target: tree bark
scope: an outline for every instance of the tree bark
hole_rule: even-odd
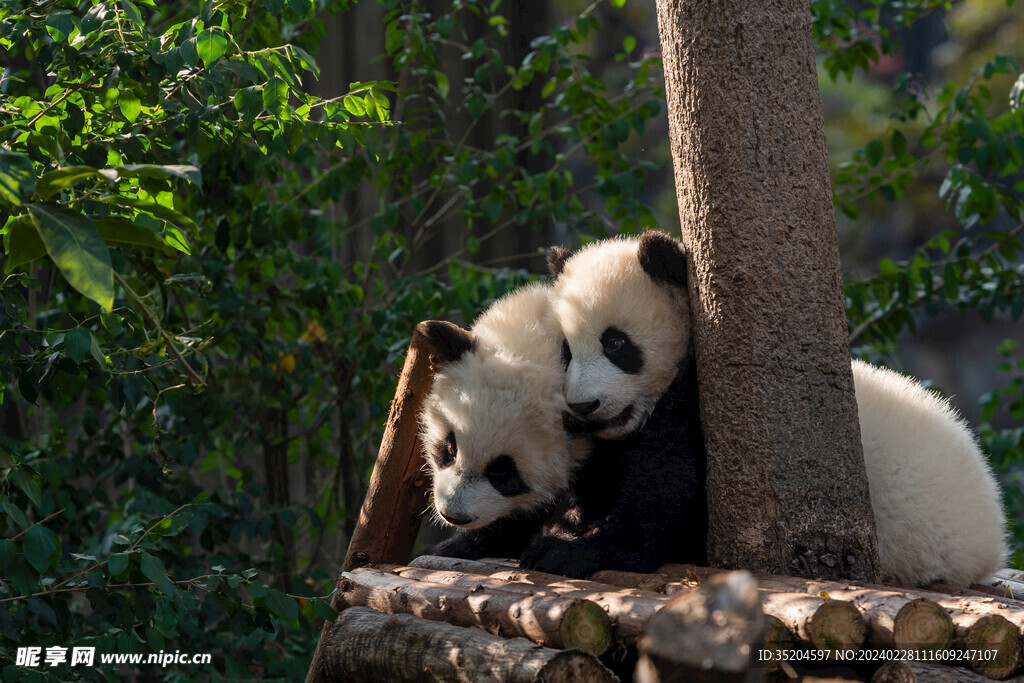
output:
[[[871,679],[872,683],[987,683],[990,679],[982,675],[963,669],[922,662],[895,661],[884,664]]]
[[[873,515],[869,500],[850,363],[840,267],[808,5],[802,0],[715,3],[657,0],[658,17],[665,74],[670,135],[684,243],[692,257],[691,297],[702,419],[708,456],[709,560],[714,566],[748,568],[755,572],[838,579],[876,580],[878,564]]]
[[[611,624],[608,615],[595,603],[585,600],[548,595],[532,596],[502,591],[484,592],[444,585],[424,583],[368,568],[342,573],[338,580],[338,596],[341,604],[349,607],[364,606],[388,613],[408,613],[435,621],[442,621],[461,626],[476,626],[505,637],[525,637],[542,645],[558,648],[577,648],[599,655],[611,644]]]
[[[498,681],[506,683],[560,682],[579,681],[611,682],[617,679],[593,655],[577,650],[560,651],[540,646],[521,638],[507,640],[480,630],[424,620],[410,615],[387,615],[366,608],[352,607],[340,613],[327,637],[325,648],[325,671],[333,679],[357,682],[398,681]]]
[[[672,600],[651,619],[639,644],[640,657],[636,669],[635,680],[639,683],[659,683],[671,681],[731,681],[742,682],[762,680],[766,669],[755,666],[756,643],[763,642],[766,624],[761,608],[756,582],[748,572],[734,572],[712,579],[690,592]]]
[[[508,592],[532,596],[557,596],[563,599],[579,599],[595,603],[603,609],[611,621],[615,638],[619,642],[631,644],[640,636],[646,623],[670,599],[663,595],[650,594],[628,589],[608,589],[595,583],[595,589],[585,589],[538,585],[504,580],[500,578],[452,571],[424,569],[394,566],[380,566],[379,569],[393,573],[399,576],[417,581],[469,589],[470,593]]]

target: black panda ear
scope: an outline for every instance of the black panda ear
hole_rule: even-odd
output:
[[[681,243],[665,234],[655,230],[650,230],[643,233],[639,241],[638,256],[642,269],[655,281],[678,287],[685,287],[687,280],[687,260],[685,252]]]
[[[430,320],[419,323],[415,330],[428,339],[443,362],[453,362],[458,360],[467,352],[474,349],[474,339],[472,333],[450,322],[437,320]]]
[[[551,246],[547,252],[547,261],[550,273],[553,279],[557,279],[564,267],[565,262],[572,256],[574,252],[566,247],[558,246]]]

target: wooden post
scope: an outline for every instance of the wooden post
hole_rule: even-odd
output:
[[[418,437],[418,418],[422,401],[430,390],[433,373],[430,355],[433,349],[426,337],[414,331],[399,380],[370,482],[343,566],[343,571],[370,564],[383,563],[404,563],[408,561],[426,503],[428,487]],[[329,680],[324,670],[324,648],[332,622],[325,622],[305,683],[324,683]],[[332,606],[339,607],[338,596],[336,592],[331,601]]]
[[[753,683],[764,679],[765,669],[755,667],[755,644],[764,642],[766,624],[755,580],[747,571],[736,571],[714,577],[693,590],[672,600],[649,621],[638,645],[639,657],[634,678],[639,683],[663,683],[687,680]]]

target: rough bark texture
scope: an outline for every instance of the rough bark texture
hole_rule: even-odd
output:
[[[421,514],[426,507],[428,484],[419,442],[418,418],[422,400],[429,392],[433,376],[431,364],[432,347],[426,338],[416,330],[413,336],[392,403],[387,424],[356,528],[349,545],[344,567],[348,569],[369,564],[407,561],[419,528]]]
[[[594,584],[594,588],[581,588],[532,584],[506,580],[496,577],[452,571],[393,566],[382,566],[378,568],[408,579],[424,582],[468,589],[471,594],[511,592],[523,595],[556,595],[563,599],[578,599],[590,601],[600,606],[611,620],[616,641],[632,644],[640,635],[647,620],[669,601],[667,596],[626,589],[617,589]]]
[[[595,603],[585,600],[548,595],[527,595],[496,590],[485,593],[475,590],[420,582],[368,568],[342,573],[337,582],[339,602],[347,607],[364,606],[388,613],[407,613],[431,620],[442,621],[461,626],[475,626],[505,637],[524,637],[543,645],[558,648],[577,648],[599,655],[611,644],[611,624],[608,615]]]
[[[588,681],[607,682],[618,680],[593,655],[577,650],[553,650],[519,638],[507,640],[480,630],[424,620],[410,615],[382,614],[367,608],[353,607],[342,612],[327,636],[325,648],[325,669],[329,678],[355,682],[402,681],[447,682],[454,681],[494,681],[513,683]]]
[[[748,568],[756,572],[875,581],[878,565],[873,516],[868,493],[850,364],[838,248],[813,50],[810,9],[805,0],[712,3],[658,0],[657,8],[666,83],[668,115],[683,239],[692,257],[691,299],[703,423],[708,456],[709,560],[715,566]]]
[[[486,576],[505,582],[516,582],[564,590],[615,591],[622,590],[620,586],[595,580],[573,579],[554,574],[530,570],[521,569],[503,562],[472,560],[426,555],[413,559],[408,565],[414,568],[457,572]]]
[[[430,358],[432,348],[427,338],[416,331],[413,335],[398,383],[367,494],[363,502],[356,527],[349,544],[343,568],[349,569],[371,563],[404,562],[408,560],[426,502],[428,484],[418,438],[418,417],[422,400],[429,391],[433,376]],[[323,626],[305,683],[321,683],[325,680],[323,670],[323,651],[331,623],[327,621]],[[338,594],[331,599],[331,605],[338,609]]]
[[[755,681],[764,679],[765,668],[754,666],[755,643],[763,643],[766,624],[760,605],[756,582],[748,572],[738,571],[714,578],[689,593],[674,599],[651,619],[639,644],[640,657],[636,668],[635,679],[638,683],[659,683],[671,681]]]
[[[938,665],[930,663],[899,661],[883,664],[871,679],[872,683],[986,683],[991,679],[964,669]]]

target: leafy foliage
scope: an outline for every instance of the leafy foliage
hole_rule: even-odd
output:
[[[157,3],[146,0],[1,0],[0,43],[8,67],[0,86],[0,220],[4,249],[0,307],[0,653],[0,678],[21,676],[11,661],[19,644],[93,646],[102,652],[211,651],[215,671],[180,667],[174,678],[301,678],[312,651],[314,618],[332,616],[325,601],[393,392],[396,367],[416,321],[453,314],[469,322],[481,307],[530,276],[520,266],[548,242],[636,231],[653,223],[634,143],[661,112],[663,96],[658,60],[627,36],[612,61],[624,85],[610,92],[594,50],[602,16],[618,17],[623,0],[600,3],[521,49],[509,45],[511,19],[497,3],[461,0],[438,12],[437,3],[383,0],[382,57],[392,80],[358,81],[325,99],[315,96],[323,13],[349,10],[346,0],[283,0]],[[1020,253],[1021,80],[998,96],[1015,62],[997,57],[965,83],[937,88],[935,98],[910,77],[896,81],[892,128],[838,168],[836,206],[850,216],[872,201],[900,202],[928,159],[944,155],[949,165],[942,192],[963,229],[938,232],[908,260],[882,260],[876,275],[847,285],[852,340],[861,354],[887,353],[915,320],[943,306],[1018,316],[1022,307]],[[855,6],[824,0],[811,3],[826,73],[851,77],[896,48],[896,31],[946,3],[873,1]],[[985,443],[1009,477],[1024,459],[1020,433],[985,427]],[[985,417],[1020,413],[1019,361],[1006,361],[1012,384],[990,394]],[[42,677],[114,678],[121,671],[63,667],[36,671]]]
[[[0,3],[1,45],[11,67],[1,91],[0,212],[5,255],[0,297],[0,405],[7,434],[0,438],[0,665],[4,679],[26,673],[12,663],[18,645],[96,646],[98,652],[211,651],[218,677],[300,679],[311,655],[312,619],[332,615],[325,601],[338,557],[327,549],[352,521],[394,384],[394,368],[416,321],[456,312],[471,320],[478,308],[526,278],[526,273],[471,264],[496,235],[574,224],[602,233],[651,221],[640,196],[643,165],[624,155],[621,145],[661,110],[655,58],[630,63],[632,79],[621,93],[609,96],[578,50],[599,22],[591,14],[537,41],[526,56],[505,54],[506,19],[483,2],[457,2],[450,12],[431,16],[419,4],[387,2],[386,53],[400,82],[357,82],[331,100],[309,94],[319,70],[313,55],[325,30],[318,13],[347,9],[346,2],[287,0],[164,3],[51,0]],[[117,671],[61,666],[41,676],[113,678]],[[309,468],[312,494],[296,501],[288,477]],[[379,198],[367,209],[339,212],[369,190]],[[517,93],[535,92],[544,78],[534,110],[519,109]],[[470,134],[503,121],[513,122],[506,135]],[[469,77],[449,80],[446,61],[461,62]],[[174,676],[210,678],[209,670],[181,667]],[[419,253],[442,250],[429,264]]]

